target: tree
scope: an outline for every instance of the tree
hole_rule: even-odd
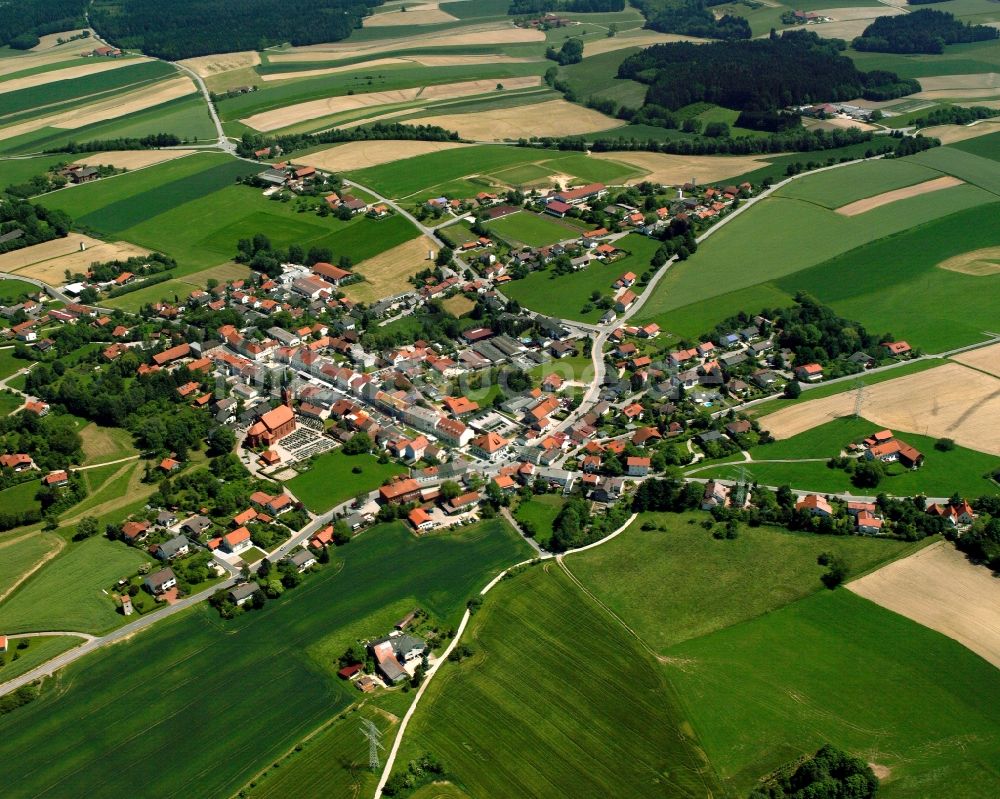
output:
[[[866,460],[857,465],[852,476],[852,482],[856,487],[863,488],[873,488],[877,487],[885,475],[885,469],[881,461],[875,460]]]
[[[97,534],[99,530],[98,526],[98,522],[96,518],[92,516],[84,516],[78,523],[73,539],[77,541],[83,540],[91,537]]]
[[[233,451],[236,445],[236,437],[234,432],[228,428],[223,426],[219,426],[210,433],[208,441],[209,445],[209,455],[215,456],[227,454]]]
[[[461,495],[462,490],[458,483],[454,481],[446,481],[441,484],[439,491],[441,496],[444,501],[449,501]]]
[[[436,260],[436,264],[439,266],[447,266],[452,262],[454,255],[453,250],[447,246],[443,246],[438,253]]]
[[[800,397],[802,392],[801,385],[796,381],[792,380],[787,383],[784,388],[784,394],[786,398],[792,399],[796,399]]]
[[[358,432],[348,442],[344,444],[343,449],[344,453],[348,455],[355,455],[370,452],[373,446],[371,439],[365,432]]]

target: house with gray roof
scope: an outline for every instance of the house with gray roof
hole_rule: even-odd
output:
[[[235,586],[229,590],[227,597],[239,607],[250,601],[253,595],[260,588],[256,582],[250,582]]]

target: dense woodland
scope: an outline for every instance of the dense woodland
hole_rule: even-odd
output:
[[[919,84],[886,71],[860,72],[850,59],[840,55],[837,43],[821,39],[811,31],[795,30],[764,39],[745,42],[718,42],[701,45],[678,43],[655,45],[629,57],[620,65],[618,77],[648,83],[646,105],[674,111],[695,102],[707,102],[738,110],[771,110],[797,104],[845,100],[860,96],[872,99],[890,99],[919,91]]]
[[[878,795],[879,780],[865,761],[826,744],[810,758],[784,769],[762,786],[753,790],[748,799],[873,799]]]
[[[1000,35],[1000,30],[994,27],[961,22],[950,13],[927,9],[921,9],[908,14],[879,17],[865,29],[861,36],[854,39],[852,45],[856,50],[908,54],[912,53],[941,54],[947,45],[997,39]]]
[[[22,201],[0,202],[0,254],[57,238],[66,236],[71,228],[72,221],[68,215],[61,211],[52,209]]]
[[[342,40],[361,25],[362,19],[382,0],[170,0],[120,0],[120,2],[95,4],[91,10],[91,20],[99,35],[121,47],[137,48],[148,54],[165,59],[175,60],[208,54],[260,49],[288,42],[297,46]]]
[[[509,16],[527,16],[536,17],[545,14],[566,12],[571,13],[594,13],[617,12],[623,11],[625,7],[625,0],[513,0],[507,12]]]
[[[709,38],[728,40],[750,39],[751,29],[748,21],[743,17],[726,14],[717,19],[708,7],[719,4],[725,0],[713,0],[709,2],[702,0],[637,0],[633,3],[647,19],[646,27],[662,32]]]
[[[38,36],[70,30],[84,24],[83,12],[87,4],[86,0],[18,0],[2,4],[0,15],[0,45],[9,45],[16,49],[29,49],[39,44]]]

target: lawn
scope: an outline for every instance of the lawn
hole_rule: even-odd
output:
[[[581,592],[556,564],[549,562],[496,585],[472,620],[463,638],[476,654],[458,665],[446,664],[428,689],[409,726],[396,767],[429,750],[446,766],[448,779],[471,796],[688,797],[718,795],[719,787],[689,733],[676,699],[656,662],[628,633]]]
[[[359,697],[358,692],[335,677],[336,659],[355,639],[385,633],[399,617],[419,605],[446,628],[457,623],[467,599],[501,569],[528,556],[528,545],[498,520],[451,534],[416,539],[400,524],[379,526],[336,552],[334,563],[263,609],[223,622],[207,604],[169,618],[135,637],[69,666],[57,690],[47,690],[36,702],[0,718],[0,779],[29,795],[115,795],[128,792],[146,796],[228,796]],[[327,763],[330,779],[322,790],[325,795],[354,795],[343,771]],[[219,740],[225,740],[226,757],[220,757]]]
[[[741,528],[737,539],[718,540],[700,525],[709,515],[701,512],[680,514],[643,513],[623,535],[600,547],[568,558],[565,563],[576,577],[657,652],[662,653],[675,644],[696,638],[768,613],[822,589],[820,578],[825,569],[816,563],[817,555],[827,550],[846,559],[854,575],[913,550],[916,546],[886,539],[824,536],[792,532],[776,527]],[[640,530],[647,521],[666,529]]]
[[[35,497],[40,487],[40,480],[32,480],[0,491],[0,507],[14,511],[19,510],[26,510],[41,507]]]
[[[938,264],[953,256],[983,248],[1000,245],[1000,228],[996,224],[1000,203],[995,202],[948,215],[944,206],[939,218],[864,245],[810,268],[778,279],[774,284],[788,293],[805,289],[843,316],[861,322],[870,332],[887,332],[929,352],[939,352],[985,339],[985,331],[993,330],[1000,315],[1000,275],[969,275],[939,268]]]
[[[744,796],[762,775],[828,742],[889,769],[892,777],[883,783],[878,795],[887,799],[921,799],[947,796],[951,799],[985,799],[1000,794],[1000,672],[956,642],[841,589],[823,592],[748,622],[668,649],[677,666],[668,668],[707,755],[736,795]]]
[[[801,271],[862,245],[952,213],[990,202],[995,197],[978,187],[963,185],[899,201],[853,217],[846,217],[812,203],[781,197],[767,197],[709,237],[691,258],[673,266],[644,306],[640,315],[644,321],[656,321],[664,328],[671,329],[670,311],[763,283],[774,281],[789,276],[792,285],[798,285]],[[849,287],[856,293],[867,291],[870,282]],[[829,274],[845,288],[849,282],[837,275]]]
[[[6,660],[6,665],[0,666],[0,683],[10,680],[29,671],[62,653],[83,643],[83,640],[75,636],[47,636],[42,637],[19,639],[12,639],[8,641],[8,653],[0,657]],[[28,643],[27,648],[22,650],[17,648],[18,644],[23,641]],[[14,660],[15,652],[19,657]]]
[[[25,360],[14,357],[14,348],[8,348],[0,349],[0,379],[7,377],[31,364]]]
[[[310,469],[287,482],[288,489],[314,513],[323,513],[349,499],[376,489],[388,478],[394,475],[406,473],[406,468],[394,463],[380,464],[374,456],[365,454],[347,455],[339,449],[318,456]],[[354,469],[361,469],[360,473],[354,473]]]
[[[121,578],[134,574],[141,564],[150,560],[142,551],[100,536],[70,545],[0,604],[0,628],[10,633],[52,630],[66,630],[94,633],[104,632],[116,626],[122,618],[105,589]]]
[[[7,304],[14,304],[22,297],[26,295],[39,293],[40,289],[37,285],[12,278],[0,279],[0,303]]]
[[[534,367],[529,371],[529,375],[536,384],[540,384],[543,379],[550,374],[557,374],[566,380],[589,384],[593,376],[593,362],[590,355],[590,351],[583,352],[584,347],[580,346],[581,354],[552,360]]]
[[[522,211],[501,218],[489,223],[488,227],[491,232],[509,242],[524,244],[534,247],[541,247],[579,236],[579,230],[562,225],[554,217]]]
[[[902,430],[893,430],[898,437],[924,454],[926,462],[917,470],[906,470],[897,465],[889,467],[889,475],[878,486],[878,491],[897,496],[909,496],[917,494],[934,497],[947,497],[957,493],[971,497],[997,493],[1000,488],[986,477],[1000,466],[1000,458],[958,446],[946,453],[934,449],[935,439]],[[864,419],[851,416],[836,419],[789,438],[755,447],[750,451],[754,460],[773,460],[819,458],[830,458],[836,456],[851,443],[883,428]],[[796,488],[828,492],[853,491],[849,476],[844,470],[827,468],[824,463],[772,463],[747,466],[754,479],[765,485],[789,484]],[[732,471],[730,467],[696,472],[701,477],[715,476],[730,477]]]
[[[561,494],[544,494],[533,496],[530,500],[520,503],[514,517],[520,522],[529,522],[534,526],[535,534],[533,539],[543,547],[547,547],[552,535],[552,525],[556,517],[567,501]]]
[[[799,199],[833,209],[841,207],[857,200],[878,195],[882,193],[934,179],[940,176],[935,170],[920,165],[909,159],[891,159],[868,161],[818,173],[808,178],[794,181],[775,192],[778,196]]]
[[[35,533],[13,538],[0,538],[0,595],[6,594],[13,584],[47,555],[56,549],[60,542],[55,536],[42,533]]]
[[[630,253],[627,257],[607,264],[595,260],[584,270],[557,276],[551,269],[533,272],[523,279],[506,283],[503,290],[505,295],[520,302],[522,306],[541,313],[558,317],[596,323],[605,312],[593,306],[586,314],[581,311],[584,306],[592,303],[591,297],[594,290],[605,296],[612,296],[612,285],[619,276],[629,271],[639,275],[649,270],[651,260],[661,242],[636,234],[632,234],[616,242],[616,246]]]
[[[0,417],[8,415],[21,406],[25,399],[19,395],[6,391],[0,391]]]

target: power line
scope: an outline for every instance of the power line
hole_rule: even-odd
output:
[[[369,767],[372,772],[377,772],[381,765],[378,750],[384,748],[381,742],[382,734],[374,723],[370,720],[366,719],[362,719],[360,729],[363,736],[367,739],[369,747]]]

